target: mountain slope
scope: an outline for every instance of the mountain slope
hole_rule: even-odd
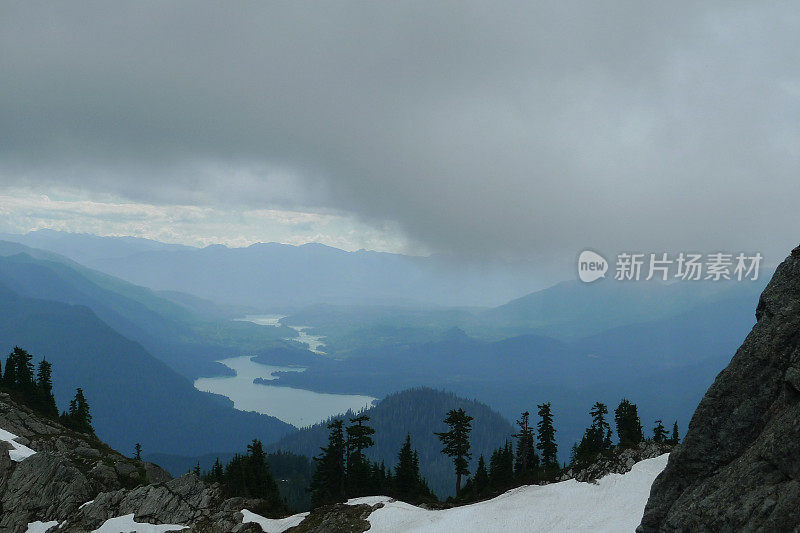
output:
[[[153,357],[138,344],[122,336],[100,320],[92,311],[85,307],[23,297],[0,285],[0,353],[7,353],[16,345],[23,346],[38,358],[45,357],[52,363],[56,397],[63,409],[77,386],[83,388],[91,405],[95,428],[100,436],[118,449],[129,449],[138,441],[150,452],[203,454],[208,452],[240,450],[254,437],[270,443],[290,431],[292,427],[272,417],[233,410],[230,401],[197,391],[190,382]]]
[[[501,446],[514,430],[508,421],[485,405],[475,401],[457,397],[453,394],[425,388],[420,388],[389,395],[373,407],[363,412],[371,418],[369,423],[375,430],[375,446],[366,451],[370,460],[385,461],[387,468],[393,468],[397,461],[397,454],[407,434],[411,436],[412,444],[419,452],[421,472],[438,496],[443,497],[452,493],[455,479],[450,459],[441,454],[441,444],[434,433],[448,430],[442,421],[448,410],[462,408],[474,418],[471,439],[474,468],[481,453],[488,457],[494,449]],[[327,442],[328,430],[323,423],[296,431],[270,446],[276,450],[283,450],[315,457]],[[347,419],[347,414],[341,417]]]
[[[225,373],[225,368],[214,362],[223,355],[262,354],[273,348],[284,348],[288,345],[280,339],[297,334],[289,328],[260,328],[252,324],[214,317],[213,307],[204,306],[204,310],[196,310],[201,305],[190,297],[177,297],[184,302],[190,301],[194,304],[176,303],[174,294],[167,298],[150,290],[84,267],[62,257],[14,243],[0,241],[0,281],[18,293],[25,296],[87,306],[105,322],[125,336],[140,343],[154,355],[188,378]]]

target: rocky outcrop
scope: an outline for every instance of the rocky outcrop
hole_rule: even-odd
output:
[[[133,514],[135,521],[157,524],[176,524],[190,526],[185,531],[224,533],[250,533],[263,531],[254,523],[242,523],[242,509],[257,510],[264,502],[239,498],[225,498],[219,485],[205,483],[191,473],[173,480],[168,473],[156,465],[123,456],[92,436],[71,431],[15,402],[6,393],[0,393],[0,428],[18,437],[13,440],[37,452],[19,461],[11,460],[9,445],[0,446],[0,531],[12,533],[25,532],[28,524],[36,521],[60,523],[59,532],[80,533],[94,530],[110,519]]]
[[[800,246],[778,268],[759,300],[756,312],[756,324],[725,370],[721,372],[702,400],[693,416],[683,443],[670,455],[667,467],[655,481],[638,532],[671,531],[800,531]]]
[[[373,505],[365,504],[337,504],[320,507],[314,510],[297,526],[288,529],[286,533],[362,533],[370,529],[370,524],[367,519],[372,512],[382,507],[382,502]]]
[[[654,458],[671,452],[674,448],[673,444],[645,441],[634,447],[615,448],[598,456],[589,463],[572,465],[560,476],[559,481],[573,479],[583,482],[593,482],[611,473],[624,474],[630,471],[635,464],[643,460]]]

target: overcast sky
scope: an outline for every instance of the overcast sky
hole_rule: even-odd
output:
[[[794,2],[427,2],[31,2],[0,3],[0,231],[21,231],[37,227],[151,236],[172,242],[246,244],[256,241],[320,241],[340,247],[455,254],[480,257],[572,258],[585,247],[601,250],[747,250],[781,258],[800,238],[800,7]]]

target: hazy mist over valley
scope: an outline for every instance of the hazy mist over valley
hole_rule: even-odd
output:
[[[258,2],[0,2],[0,530],[16,533],[197,531],[207,533],[309,532],[790,531],[799,529],[800,415],[800,228],[796,205],[800,189],[800,8],[784,4],[609,2]]]

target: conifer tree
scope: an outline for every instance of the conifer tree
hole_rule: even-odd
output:
[[[590,460],[597,454],[610,449],[612,445],[610,424],[605,420],[608,413],[607,405],[597,401],[592,407],[590,411],[592,422],[590,426],[585,431],[580,443],[573,446],[572,453],[572,462]]]
[[[141,460],[141,456],[142,448],[141,444],[137,442],[135,445],[135,454],[134,458],[137,460]]]
[[[34,367],[32,361],[32,355],[19,347],[15,346],[12,353],[14,360],[16,386],[21,391],[28,396],[27,400],[32,400],[35,386],[34,375]]]
[[[79,432],[93,434],[94,430],[91,424],[92,419],[88,403],[81,388],[77,388],[75,397],[70,402],[69,408],[68,412],[61,415],[62,422],[69,428]]]
[[[335,419],[328,425],[329,433],[328,445],[322,449],[319,456],[314,457],[316,468],[312,478],[310,489],[312,493],[311,500],[312,508],[332,503],[343,502],[346,498],[346,481],[345,460],[346,448],[343,427],[343,420]]]
[[[623,399],[615,411],[615,420],[620,446],[635,446],[644,440],[641,423],[638,414],[637,406],[626,399]]]
[[[223,483],[224,478],[224,471],[218,456],[212,468],[209,477],[211,482]]]
[[[534,473],[538,467],[539,461],[537,454],[536,456],[533,429],[529,423],[529,412],[526,411],[521,414],[521,418],[515,422],[519,427],[519,432],[513,435],[517,440],[516,455],[514,465],[514,472],[517,477],[528,478]]]
[[[449,410],[444,421],[450,428],[449,432],[436,433],[443,445],[442,453],[452,458],[455,469],[456,477],[456,496],[460,494],[462,476],[469,475],[468,462],[471,458],[469,436],[472,428],[471,423],[473,417],[467,415],[463,408]]]
[[[13,351],[7,358],[4,372],[3,377],[4,386],[9,389],[14,389],[16,385],[15,358],[14,358]]]
[[[39,411],[50,418],[58,418],[58,410],[52,390],[53,386],[52,381],[52,366],[45,358],[38,364],[36,383],[36,387],[38,400],[37,402]]]
[[[361,415],[350,419],[351,425],[346,428],[347,439],[346,443],[347,451],[347,488],[349,497],[356,497],[366,495],[371,491],[371,466],[364,454],[364,450],[374,445],[373,435],[376,431],[365,423],[371,419],[366,415]]]
[[[671,438],[670,440],[671,444],[675,445],[679,444],[680,440],[678,425],[677,421],[675,421],[673,425],[672,433]]]
[[[667,430],[663,424],[661,419],[655,420],[656,424],[653,430],[653,441],[658,443],[662,443],[667,441]]]
[[[477,496],[485,494],[489,486],[489,476],[486,465],[485,460],[483,455],[481,455],[478,461],[478,465],[475,472],[473,485]]]
[[[395,494],[398,499],[411,503],[419,503],[432,496],[427,484],[421,476],[419,468],[419,457],[417,451],[412,448],[409,434],[406,439],[398,454],[398,461],[393,479],[394,489]]]
[[[507,440],[504,446],[494,451],[490,457],[489,476],[490,485],[494,491],[499,491],[508,488],[513,484],[514,470],[514,454],[512,448],[511,442]]]
[[[538,441],[537,448],[542,452],[542,462],[544,467],[551,470],[558,468],[557,453],[557,445],[555,441],[555,430],[551,408],[551,404],[549,402],[537,406],[540,419],[537,424],[538,434]]]

